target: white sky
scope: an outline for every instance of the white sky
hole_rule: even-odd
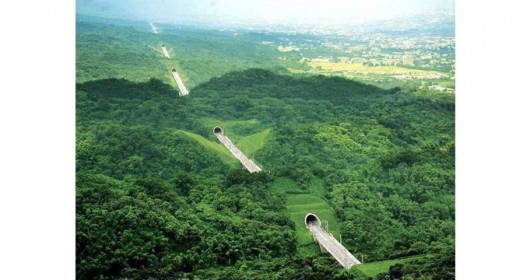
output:
[[[83,13],[161,21],[186,21],[195,20],[212,23],[227,23],[238,21],[257,23],[299,23],[346,24],[381,19],[386,19],[409,15],[436,12],[454,12],[454,0],[302,0],[148,0],[76,0],[78,12]]]

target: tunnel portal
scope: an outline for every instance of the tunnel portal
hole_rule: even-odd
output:
[[[310,224],[314,224],[318,226],[319,227],[321,226],[321,222],[319,218],[315,214],[311,213],[308,213],[305,217],[305,223],[306,227],[309,227]]]
[[[214,134],[219,134],[217,133],[224,134],[223,129],[221,127],[218,126],[214,127],[214,131],[213,129]]]
[[[322,228],[320,219],[316,215],[312,213],[308,213],[305,217],[304,221],[307,228],[312,235],[315,242],[319,245],[321,252],[327,252],[337,260],[344,268],[348,269],[355,265],[361,264],[361,262],[357,259],[343,246],[341,242],[334,237],[333,234],[328,231],[327,226],[327,221],[325,228]]]

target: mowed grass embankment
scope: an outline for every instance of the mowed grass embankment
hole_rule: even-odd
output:
[[[369,277],[374,277],[381,273],[388,273],[390,267],[396,264],[401,263],[406,263],[415,260],[420,259],[425,257],[425,255],[421,255],[417,256],[413,256],[399,259],[387,260],[375,262],[366,263],[359,265],[355,266],[354,268],[360,271]]]
[[[218,155],[221,161],[230,166],[235,167],[238,165],[238,161],[222,144],[211,141],[207,139],[200,135],[186,131],[178,130],[176,133],[189,138],[196,141],[201,145]]]
[[[263,147],[268,140],[271,135],[272,128],[268,128],[263,131],[246,136],[239,139],[235,144],[249,157],[253,155],[257,151]]]
[[[324,189],[322,179],[314,179],[305,185],[301,186],[291,179],[285,178],[277,178],[270,188],[273,193],[285,195],[286,199],[286,213],[295,224],[296,233],[297,235],[298,253],[303,256],[314,255],[320,254],[319,246],[314,241],[309,231],[305,226],[305,215],[308,213],[316,214],[322,221],[327,221],[329,230],[338,240],[340,233],[340,226],[334,215],[334,211],[324,198]]]
[[[254,119],[248,120],[221,120],[210,118],[205,118],[200,120],[206,128],[213,130],[216,125],[222,127],[225,135],[247,156],[255,161],[258,165],[262,166],[262,164],[254,159],[253,156],[256,152],[265,146],[267,142],[272,136],[272,128],[267,127],[259,122],[260,121]],[[216,139],[212,131],[211,138]]]
[[[331,207],[325,200],[310,194],[286,194],[286,207],[288,215],[292,219],[296,226],[298,241],[300,245],[305,245],[314,242],[311,235],[305,226],[304,217],[305,219],[306,214],[311,213],[316,214],[322,222],[328,221],[329,231],[338,239],[340,234],[339,225],[333,213],[333,209]]]
[[[238,160],[231,154],[229,150],[220,143],[213,134],[213,128],[216,126],[221,126],[226,134],[241,151],[251,158],[259,165],[262,165],[252,157],[255,153],[265,145],[272,135],[272,128],[267,128],[249,135],[242,136],[241,133],[244,133],[248,131],[253,132],[255,126],[260,127],[258,120],[228,121],[220,121],[213,119],[203,119],[202,121],[206,128],[212,130],[211,135],[207,138],[191,132],[179,130],[180,133],[196,141],[207,148],[217,153],[223,162],[232,166],[237,166]]]
[[[219,126],[222,127],[225,134],[227,136],[235,143],[240,139],[247,136],[260,132],[268,128],[259,121],[255,119],[243,120],[221,120],[214,118],[201,118],[201,123],[212,131],[215,126]],[[213,138],[213,131],[212,136]]]

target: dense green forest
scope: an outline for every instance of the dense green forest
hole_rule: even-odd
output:
[[[343,78],[318,76],[304,77],[278,74],[286,71],[257,69],[258,59],[242,54],[231,66],[207,69],[208,63],[193,64],[198,60],[206,61],[220,53],[218,59],[224,61],[238,56],[221,43],[220,50],[207,43],[212,48],[178,60],[195,85],[188,96],[182,98],[166,76],[167,65],[144,43],[156,45],[151,34],[139,32],[124,33],[124,27],[107,26],[108,31],[88,24],[78,24],[78,56],[76,98],[76,252],[77,278],[82,279],[395,279],[454,279],[454,193],[454,95],[399,89],[386,90]],[[366,264],[395,259],[380,272],[369,273],[360,266],[345,271],[329,255],[320,253],[316,244],[312,243],[297,209],[311,209],[316,204],[330,223],[331,232],[341,234],[343,243],[356,257],[363,256]],[[263,172],[251,175],[218,143],[212,132],[213,125],[220,125],[236,144],[263,168]],[[176,37],[167,32],[163,41],[181,45],[182,53],[194,50],[183,42],[186,36],[200,38],[189,30]],[[110,48],[108,41],[131,41],[129,48],[118,43]],[[119,72],[124,63],[134,70]],[[117,57],[114,51],[131,59]],[[97,61],[107,61],[107,67]]]

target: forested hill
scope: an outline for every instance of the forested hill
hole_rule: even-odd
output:
[[[229,90],[237,90],[241,93],[246,93],[247,96],[256,98],[261,97],[288,98],[301,98],[308,99],[327,100],[336,103],[345,102],[343,101],[361,95],[372,95],[389,93],[389,91],[354,81],[336,77],[317,76],[296,78],[292,76],[275,74],[270,71],[261,69],[251,69],[243,71],[237,71],[226,74],[221,77],[213,78],[207,83],[200,85],[197,90],[205,89],[226,91],[224,93],[232,95]]]
[[[227,73],[195,87],[189,96],[180,97],[173,87],[155,79],[139,82],[113,78],[77,83],[77,109],[76,166],[77,170],[76,247],[77,276],[81,279],[149,278],[164,279],[186,278],[213,279],[327,279],[362,279],[369,276],[360,269],[342,270],[329,255],[321,254],[313,243],[304,243],[308,232],[298,226],[301,221],[292,208],[311,207],[312,200],[329,213],[336,231],[341,233],[344,245],[355,255],[363,254],[366,262],[414,256],[413,260],[394,267],[392,273],[436,279],[454,278],[454,96],[427,92],[404,92],[397,89],[385,90],[344,79],[319,76],[300,78],[257,69]],[[264,172],[250,175],[217,141],[212,133],[213,125],[220,125],[236,144],[262,167]],[[388,270],[375,278],[387,279]]]

